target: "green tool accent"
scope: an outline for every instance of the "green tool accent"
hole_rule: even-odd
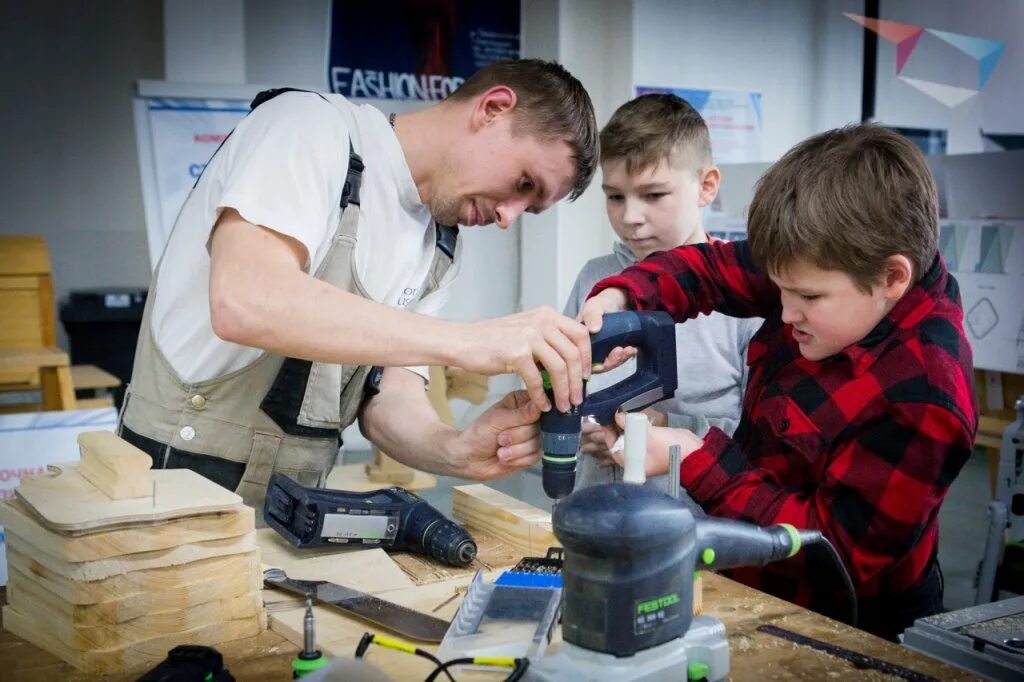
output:
[[[547,370],[541,370],[542,383],[544,390],[552,390],[552,385],[550,380],[550,376]],[[596,367],[599,363],[592,363],[592,367]],[[588,379],[584,379],[584,385],[586,385]]]
[[[563,456],[557,456],[545,454],[542,454],[542,459],[549,461],[556,462],[564,462],[573,461],[577,460],[577,455]]]
[[[214,678],[213,677],[213,673],[207,673],[206,677],[204,678],[205,682],[212,682]]]
[[[790,524],[783,523],[779,525],[785,529],[790,535],[792,543],[792,548],[787,558],[791,557],[797,554],[801,547],[801,542],[799,534],[796,528]]]
[[[708,565],[712,564],[715,558],[715,552],[713,548],[709,547],[705,548],[701,554],[701,559],[703,563]]]
[[[328,665],[329,659],[323,655],[318,658],[307,660],[299,658],[293,659],[292,666],[295,677],[302,677]]]
[[[688,664],[687,669],[687,678],[694,681],[707,678],[710,671],[710,668],[708,664],[703,662],[696,661]]]

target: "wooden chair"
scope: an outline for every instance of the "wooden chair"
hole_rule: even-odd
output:
[[[56,346],[55,311],[51,263],[42,236],[2,236],[0,240],[0,319],[3,323],[0,327],[0,390],[11,391],[42,390],[41,408],[48,410],[64,410],[77,408],[68,356]]]

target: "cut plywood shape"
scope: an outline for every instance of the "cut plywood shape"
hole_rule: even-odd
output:
[[[92,431],[79,434],[77,438],[81,458],[79,470],[83,477],[111,499],[118,500],[152,496],[152,484],[150,473],[153,458],[110,431]]]
[[[57,593],[47,589],[45,583],[23,573],[12,566],[10,570],[7,591],[9,603],[16,605],[24,599],[36,599],[47,607],[47,611],[56,618],[78,625],[97,626],[109,626],[155,615],[185,610],[203,604],[258,593],[263,589],[258,571],[218,576],[180,588],[159,592],[149,591],[118,599],[90,604],[73,604],[64,599]]]
[[[72,580],[47,568],[31,556],[18,551],[17,547],[8,547],[7,556],[9,568],[29,577],[68,603],[82,605],[110,603],[126,604],[125,608],[136,608],[162,610],[213,589],[225,578],[242,576],[252,585],[250,591],[258,589],[263,584],[258,551],[211,558],[174,566],[126,573],[95,581]]]
[[[222,622],[247,618],[258,619],[263,609],[261,593],[257,591],[198,604],[181,609],[148,614],[121,623],[96,625],[78,622],[76,615],[68,617],[58,610],[60,599],[47,599],[46,591],[32,587],[31,583],[21,583],[9,591],[10,605],[28,617],[45,624],[47,631],[70,648],[80,651],[91,651],[122,647],[129,644]]]
[[[155,497],[112,500],[81,476],[77,463],[50,465],[50,475],[24,477],[16,489],[16,495],[49,527],[57,531],[72,534],[119,527],[133,523],[162,521],[203,513],[236,511],[242,506],[241,497],[188,469],[155,470],[151,472],[155,489]]]
[[[45,622],[41,622],[11,606],[3,608],[3,623],[5,629],[60,658],[82,671],[93,674],[104,674],[151,669],[164,660],[169,650],[180,644],[192,644],[214,646],[223,642],[255,636],[266,629],[266,618],[262,610],[259,616],[235,620],[217,622],[190,630],[108,649],[89,651],[77,651],[53,635]]]
[[[139,525],[75,536],[69,536],[49,530],[17,499],[0,502],[0,523],[9,532],[24,538],[32,538],[32,544],[53,556],[69,562],[90,561],[134,553],[166,549],[192,543],[240,536],[254,531],[254,509],[243,505],[235,511],[186,517],[153,524]]]
[[[434,584],[377,593],[380,597],[394,603],[449,621],[458,609],[472,576],[463,577]],[[351,656],[364,633],[368,631],[386,633],[378,626],[367,623],[333,608],[322,606],[314,606],[316,622],[316,645],[328,657]],[[304,609],[297,608],[288,611],[272,613],[268,617],[271,629],[298,646],[302,646]],[[395,679],[420,679],[413,675],[409,656],[377,658],[371,646],[371,652],[367,657]],[[486,581],[495,579],[500,573],[492,572],[484,576]],[[421,677],[426,677],[432,669],[429,665],[424,667]]]
[[[528,556],[544,556],[549,547],[560,546],[551,529],[550,513],[546,512],[506,494],[480,484],[453,487],[452,494],[453,516],[460,521],[471,531],[478,530],[521,548]]]
[[[256,549],[255,532],[241,536],[196,543],[160,550],[130,554],[87,562],[69,562],[51,555],[14,533],[7,533],[6,540],[8,550],[30,555],[35,561],[51,571],[73,580],[88,581],[100,580],[132,571],[140,571],[187,563],[218,556],[246,553]]]

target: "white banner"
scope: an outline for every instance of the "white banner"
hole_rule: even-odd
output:
[[[208,161],[224,139],[249,110],[249,100],[197,98],[146,97],[137,95],[134,99],[134,112],[151,267],[155,267],[182,205]]]

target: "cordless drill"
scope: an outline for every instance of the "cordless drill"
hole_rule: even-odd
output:
[[[602,329],[591,337],[592,358],[595,363],[603,362],[615,347],[634,347],[638,350],[636,372],[622,381],[587,396],[582,404],[563,413],[554,407],[540,417],[540,425],[543,451],[542,464],[542,480],[545,493],[556,501],[569,495],[574,488],[577,453],[579,449],[583,416],[592,416],[599,424],[606,425],[613,422],[616,411],[641,409],[673,395],[678,383],[676,360],[675,323],[667,312],[629,311],[604,315]],[[544,387],[553,406],[553,392],[547,380]]]
[[[327,545],[405,550],[427,555],[452,566],[467,566],[476,556],[477,548],[473,539],[461,526],[447,518],[418,496],[402,488],[394,487],[362,493],[305,487],[276,471],[270,479],[264,506],[264,521],[297,548]]]

